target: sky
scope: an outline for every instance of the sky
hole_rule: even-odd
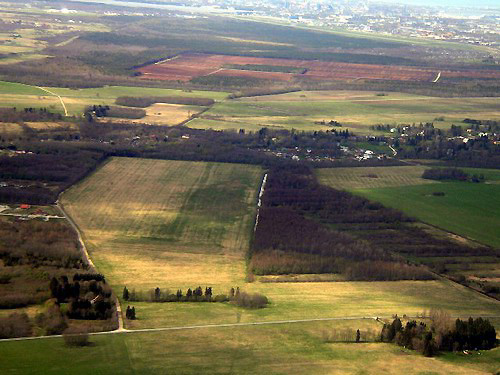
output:
[[[406,4],[415,5],[438,6],[453,7],[483,7],[500,8],[500,0],[377,0],[380,1]]]

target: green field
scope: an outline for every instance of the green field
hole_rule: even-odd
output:
[[[119,86],[105,86],[100,88],[79,89],[75,89],[48,87],[43,87],[56,95],[60,95],[67,108],[69,115],[81,115],[86,107],[90,105],[113,105],[117,97],[122,96],[173,96],[210,98],[216,100],[223,100],[228,94],[227,92],[167,89]],[[54,112],[63,113],[63,109],[58,98],[51,94],[36,87],[17,83],[6,82],[0,81],[0,97],[1,107],[14,107],[19,108],[30,107],[41,108],[46,107]]]
[[[500,238],[498,230],[500,223],[500,171],[479,169],[464,168],[469,174],[484,174],[487,182],[478,184],[467,182],[438,182],[419,178],[426,168],[421,166],[409,166],[407,167],[356,168],[320,169],[318,174],[323,183],[335,188],[348,190],[372,200],[380,202],[387,206],[396,208],[422,221],[491,246],[500,247]],[[445,196],[433,196],[432,192],[444,192]]]
[[[359,134],[375,133],[368,127],[378,124],[409,124],[432,121],[437,128],[448,128],[453,124],[462,124],[462,120],[466,118],[489,119],[499,119],[498,101],[494,98],[438,98],[399,93],[385,93],[381,96],[376,92],[344,91],[302,91],[284,94],[244,98],[217,103],[213,108],[203,114],[196,122],[190,123],[190,127],[203,128],[226,129],[230,128],[252,130],[266,126],[271,127],[309,131],[314,130],[323,130],[331,128],[314,122],[336,120],[347,128]],[[444,121],[436,121],[434,119],[444,117]]]
[[[106,374],[181,374],[185,375],[212,374],[295,374],[342,375],[357,374],[422,375],[427,374],[450,375],[483,375],[496,373],[500,356],[499,349],[466,356],[462,354],[449,354],[436,358],[426,358],[416,353],[391,344],[365,343],[328,343],[323,341],[322,333],[345,327],[345,322],[322,322],[264,326],[216,328],[150,333],[118,334],[92,337],[93,346],[82,348],[66,348],[60,338],[32,341],[0,343],[2,358],[0,362],[0,372],[4,374]],[[365,321],[353,321],[348,324],[359,327],[361,331],[376,329],[378,325]]]

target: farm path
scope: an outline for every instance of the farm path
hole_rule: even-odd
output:
[[[168,331],[172,331],[187,330],[205,328],[216,328],[237,327],[271,325],[315,322],[330,321],[357,320],[361,320],[365,319],[379,321],[382,325],[384,322],[380,319],[392,319],[392,316],[351,316],[347,317],[318,318],[308,319],[301,319],[287,320],[238,323],[210,324],[202,325],[181,326],[154,328],[150,328],[131,330],[124,329],[120,330],[97,332],[89,333],[90,336],[117,334],[124,333],[124,334],[141,333],[150,333]],[[62,335],[53,335],[49,336],[24,337],[4,339],[0,339],[0,342],[33,340],[62,337]],[[473,318],[479,317],[486,318],[500,318],[500,315],[488,316],[475,316],[474,314]],[[465,319],[472,315],[465,316],[454,316],[451,318],[460,318]],[[407,318],[419,318],[410,316]]]
[[[61,96],[45,88],[39,86],[35,86],[35,87],[44,91],[54,96],[58,97],[62,106],[64,110],[65,116],[67,116],[69,115],[65,104]]]

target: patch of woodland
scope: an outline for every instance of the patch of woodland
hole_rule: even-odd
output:
[[[0,272],[3,276],[0,285],[0,308],[6,309],[13,309],[43,303],[51,298],[49,287],[50,277],[59,277],[62,273],[84,271],[87,267],[82,259],[75,233],[66,223],[52,220],[48,222],[36,220],[26,221],[19,221],[3,217],[0,221]]]
[[[92,122],[96,118],[112,117],[128,119],[138,119],[142,118],[146,115],[146,111],[142,109],[136,108],[121,107],[104,105],[95,105],[86,107],[84,111],[84,115],[88,122]]]
[[[392,342],[409,349],[418,351],[424,355],[430,357],[438,355],[441,352],[451,352],[463,351],[466,353],[470,350],[489,350],[495,348],[498,344],[495,328],[488,319],[484,319],[480,317],[475,319],[471,317],[467,320],[458,319],[454,320],[447,314],[442,312],[434,312],[431,316],[429,325],[421,321],[417,322],[416,320],[408,321],[404,325],[399,317],[395,318],[392,323],[384,324],[381,334],[381,341],[386,342]]]
[[[4,338],[29,336],[33,333],[40,334],[60,334],[67,328],[72,326],[74,319],[99,319],[104,320],[97,326],[90,324],[84,327],[87,331],[94,330],[113,329],[116,325],[113,318],[114,305],[111,300],[111,290],[101,275],[91,273],[83,260],[79,249],[76,235],[70,226],[62,221],[51,220],[47,222],[38,220],[18,221],[8,218],[0,218],[0,272],[3,276],[0,280],[0,309],[13,309],[36,305],[39,312],[33,319],[22,313],[14,313],[0,320],[0,336]]]
[[[18,146],[8,146],[11,152],[0,154],[0,181],[17,180],[15,186],[0,187],[0,201],[7,203],[27,203],[40,205],[54,203],[59,193],[84,177],[96,168],[99,163],[105,158],[105,153],[97,147],[71,144],[64,142],[36,142],[19,143],[22,153],[16,153]]]
[[[441,181],[442,180],[468,181],[479,183],[485,181],[484,175],[480,174],[471,176],[467,173],[461,169],[455,168],[433,168],[432,169],[428,169],[423,172],[422,178]]]
[[[494,250],[484,246],[474,247],[434,236],[415,225],[414,220],[401,212],[344,191],[336,190],[319,184],[311,170],[305,165],[298,164],[274,167],[269,171],[249,257],[249,270],[258,275],[300,273],[341,273],[346,280],[427,280],[435,278],[426,267],[410,264],[406,259],[414,259],[419,257],[495,255]],[[427,265],[435,268],[436,264],[428,260]]]
[[[133,97],[127,96],[118,97],[115,101],[115,104],[122,106],[133,107],[145,108],[150,106],[156,103],[162,103],[184,105],[209,106],[213,105],[215,102],[213,99],[205,98],[179,97],[157,96]]]

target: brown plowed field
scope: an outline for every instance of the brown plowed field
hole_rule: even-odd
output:
[[[272,80],[289,81],[299,77],[314,80],[342,80],[363,79],[413,81],[431,81],[438,75],[438,70],[432,68],[362,64],[327,62],[316,60],[300,60],[273,58],[265,58],[187,53],[165,61],[143,67],[138,69],[144,79],[171,80],[189,81],[193,78],[207,75],[228,76],[248,77]],[[222,67],[227,64],[243,65],[247,64],[295,67],[308,69],[304,74],[228,69]],[[500,79],[500,71],[488,70],[451,70],[449,71],[441,71],[441,77],[460,77]]]

